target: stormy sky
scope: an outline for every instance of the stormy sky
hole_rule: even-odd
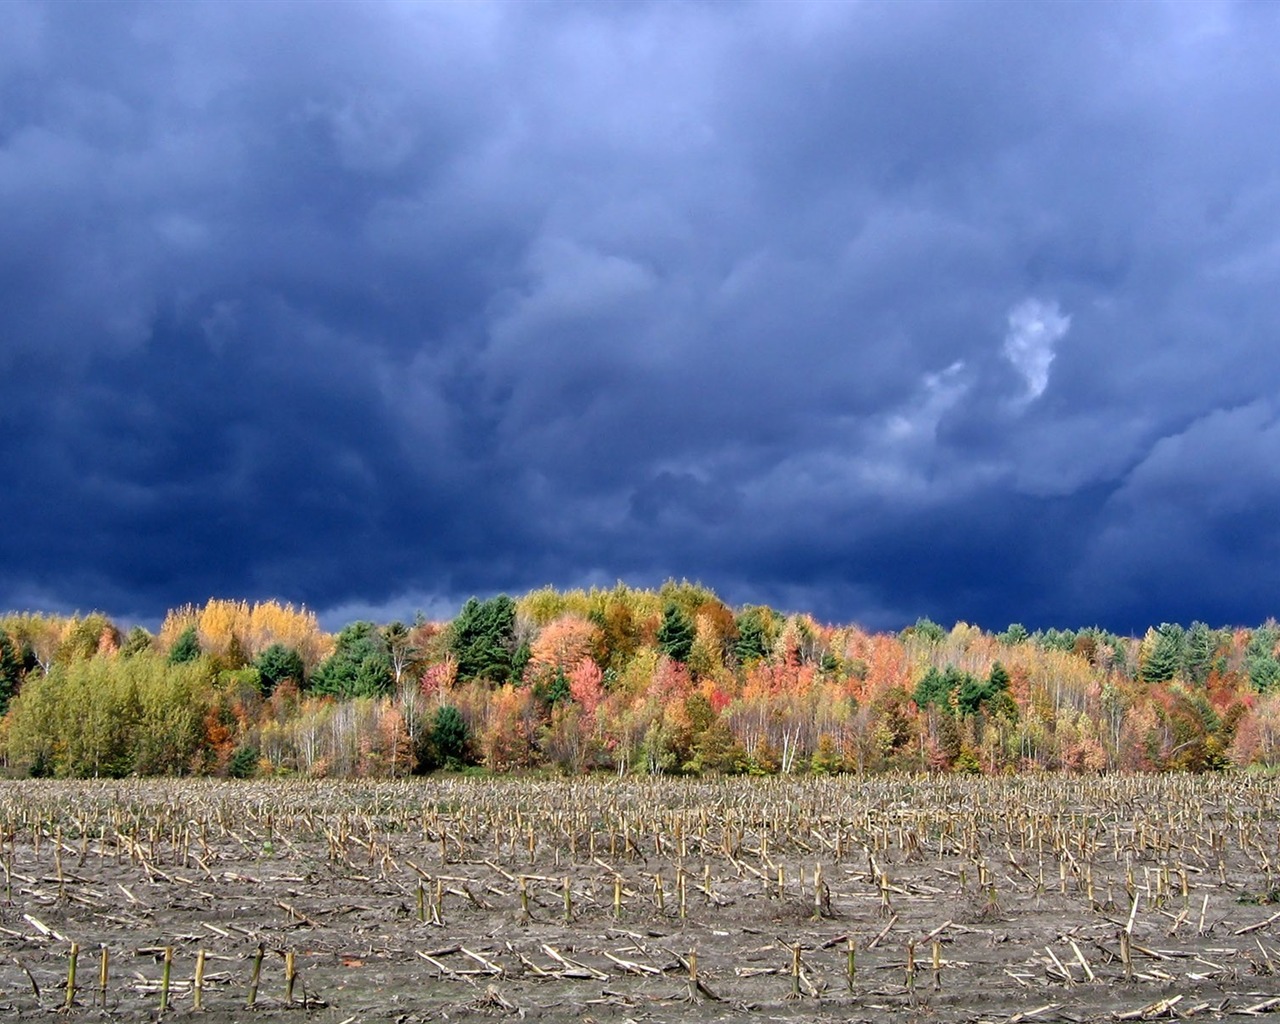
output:
[[[170,607],[215,596],[305,601],[332,627],[357,616],[451,615],[465,597],[532,588],[699,579],[731,603],[761,602],[882,629],[916,620],[1139,630],[1162,621],[1256,624],[1280,608],[1280,6],[1272,4],[787,3],[0,4],[0,608],[83,609],[154,623]]]

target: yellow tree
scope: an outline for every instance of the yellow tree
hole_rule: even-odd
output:
[[[202,608],[186,605],[168,612],[157,637],[157,649],[167,653],[186,629],[196,627],[201,649],[205,652],[224,659],[238,647],[246,659],[251,660],[276,643],[297,651],[308,674],[333,652],[334,640],[321,629],[315,615],[305,608],[272,601],[261,602],[251,605],[246,602],[211,599]]]

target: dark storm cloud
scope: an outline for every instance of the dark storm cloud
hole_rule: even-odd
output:
[[[335,622],[355,614],[447,613],[473,591],[698,577],[734,602],[767,601],[880,627],[917,618],[1137,628],[1168,618],[1254,623],[1277,610],[1275,280],[1280,274],[1280,172],[1274,150],[1280,16],[1268,5],[761,4],[757,5],[10,5],[0,10],[0,606],[90,607],[154,620],[170,605],[217,595],[304,600]]]

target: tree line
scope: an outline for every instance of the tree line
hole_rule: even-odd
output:
[[[155,635],[138,626],[124,632],[103,613],[69,616],[21,613],[0,616],[0,764],[12,775],[79,777],[155,774],[399,776],[441,769],[757,774],[910,771],[961,772],[1218,770],[1280,764],[1280,626],[1273,620],[1251,629],[1162,623],[1133,638],[1096,629],[1029,631],[1017,623],[994,633],[960,622],[948,629],[925,618],[898,633],[877,633],[759,606],[731,608],[701,584],[672,581],[655,590],[624,586],[469,599],[451,622],[354,622],[329,635],[305,607],[220,600],[170,611]]]

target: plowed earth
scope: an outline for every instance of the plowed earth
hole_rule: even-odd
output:
[[[0,786],[5,891],[0,899],[0,1011],[8,1019],[136,1020],[159,1017],[168,956],[167,1016],[219,1022],[260,1018],[323,1022],[472,1020],[613,1021],[883,1020],[1031,1022],[1280,1016],[1280,844],[1275,781],[1223,776],[1104,779],[684,781],[417,780],[385,783],[15,782]],[[78,945],[76,986],[67,1004],[71,943]],[[205,967],[198,1012],[193,978],[201,951]],[[258,949],[262,950],[257,992],[248,1006]]]

